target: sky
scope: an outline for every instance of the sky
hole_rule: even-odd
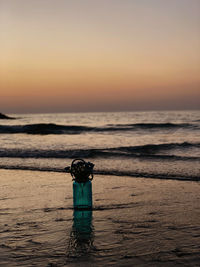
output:
[[[33,112],[76,112],[154,110],[200,109],[200,0],[41,0],[0,0],[0,112],[14,113]]]

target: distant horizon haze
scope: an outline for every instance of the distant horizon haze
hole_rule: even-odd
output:
[[[179,108],[181,109],[137,109],[133,110],[129,109],[125,110],[107,110],[101,111],[103,110],[89,111],[85,110],[79,111],[76,110],[72,111],[58,110],[60,111],[52,111],[51,108],[48,112],[48,110],[42,111],[37,110],[31,111],[10,111],[0,110],[0,114],[1,113],[5,115],[24,114],[65,114],[72,113],[72,114],[76,114],[99,113],[128,113],[153,112],[191,112],[200,112],[200,108],[195,108],[193,109],[189,108],[183,109]]]

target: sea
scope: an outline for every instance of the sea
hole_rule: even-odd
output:
[[[64,168],[70,165],[73,159],[82,158],[95,164],[94,173],[101,175],[107,175],[137,177],[179,180],[200,181],[200,111],[144,111],[142,112],[109,112],[87,113],[19,114],[9,114],[16,119],[8,119],[0,120],[0,169],[14,169],[38,171],[53,172],[65,172]]]

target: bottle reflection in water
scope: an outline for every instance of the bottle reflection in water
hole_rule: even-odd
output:
[[[92,218],[92,210],[74,210],[73,219],[73,224],[72,229],[70,235],[68,250],[68,257],[70,258],[74,258],[88,255],[94,247],[93,244],[94,237],[93,233]]]

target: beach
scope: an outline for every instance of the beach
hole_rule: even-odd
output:
[[[69,174],[62,173],[22,170],[0,170],[0,232],[0,267],[27,266],[143,266],[199,266],[200,260],[200,228],[199,223],[200,211],[200,183],[193,181],[181,181],[162,179],[154,179],[100,175],[95,175],[93,182],[93,211],[74,212],[72,202],[72,182]]]
[[[1,33],[0,68],[0,267],[152,267],[200,267],[200,80],[200,0],[175,0],[171,1],[147,0],[103,0],[99,1],[41,0],[0,0]]]

